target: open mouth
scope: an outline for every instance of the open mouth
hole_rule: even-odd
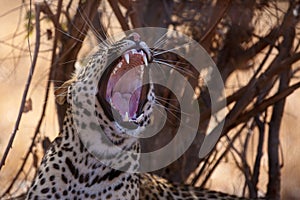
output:
[[[112,121],[125,122],[133,122],[137,125],[143,117],[142,109],[145,102],[148,91],[148,87],[147,84],[143,84],[148,78],[148,68],[147,70],[148,63],[147,54],[142,50],[130,49],[123,53],[117,60],[112,63],[104,73],[99,83],[99,91],[97,97],[101,104],[103,108],[105,113]]]

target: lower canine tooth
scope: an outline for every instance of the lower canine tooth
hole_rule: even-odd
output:
[[[127,122],[129,121],[129,116],[127,111],[125,114],[124,121]]]
[[[141,114],[136,120],[137,123],[140,123],[144,116],[144,114]]]

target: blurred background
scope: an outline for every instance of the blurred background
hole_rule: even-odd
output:
[[[160,1],[140,0],[132,1],[128,0],[54,1],[1,1],[0,14],[0,105],[0,156],[1,160],[0,171],[0,198],[8,199],[26,192],[35,174],[45,150],[53,139],[58,135],[66,107],[56,105],[54,99],[54,89],[69,79],[76,66],[82,64],[81,60],[103,39],[117,33],[139,27],[162,27],[178,31],[187,35],[202,45],[215,62],[222,76],[226,89],[226,116],[222,135],[213,152],[204,159],[197,157],[204,136],[209,133],[208,122],[218,113],[211,113],[209,94],[201,75],[185,59],[171,53],[163,54],[161,58],[173,65],[186,77],[195,89],[198,103],[201,109],[201,119],[197,136],[192,145],[182,157],[164,169],[154,172],[175,182],[180,182],[247,197],[267,196],[271,199],[300,199],[300,176],[298,168],[300,161],[300,126],[298,112],[300,104],[299,81],[300,37],[299,33],[300,5],[299,1],[251,0],[207,0],[196,1],[164,0]],[[167,109],[167,121],[160,133],[154,137],[142,142],[145,152],[162,146],[172,139],[178,127],[179,113],[170,108],[179,107],[173,93],[157,86],[157,95],[168,101],[161,102]],[[11,149],[9,143],[14,132],[15,136]],[[23,116],[16,129],[16,122],[19,115]],[[32,81],[28,83],[28,76],[32,74]],[[26,98],[22,99],[27,86]]]

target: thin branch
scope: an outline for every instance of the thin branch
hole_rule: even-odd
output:
[[[62,5],[61,1],[59,1],[57,10],[57,14],[54,14],[49,6],[49,5],[46,1],[42,4],[41,8],[41,12],[42,12],[50,19],[53,24],[55,28],[56,32],[58,32],[57,30],[63,30],[63,27],[62,29],[60,22],[59,24],[59,19],[61,12]],[[59,38],[61,37],[61,32],[59,32],[60,34],[60,35],[56,37],[60,37]]]
[[[128,24],[125,19],[125,18],[122,13],[118,5],[118,2],[115,0],[108,0],[109,3],[119,22],[121,26],[123,31],[128,31],[130,29]]]
[[[33,149],[36,144],[35,142],[38,135],[39,134],[42,123],[45,116],[48,100],[50,89],[52,77],[53,76],[54,64],[53,64],[56,53],[57,44],[58,38],[57,34],[59,34],[58,30],[54,33],[56,34],[54,38],[52,52],[52,62],[48,78],[45,95],[44,99],[43,103],[44,102],[41,115],[35,130],[32,140],[31,144],[26,153],[22,163],[18,171],[14,177],[10,184],[3,194],[2,197],[10,192],[15,183],[18,179],[24,168]],[[54,21],[55,19],[58,24],[59,20],[59,17],[61,12],[62,0],[60,0],[58,4],[58,10],[57,14],[53,19]],[[52,23],[56,24],[55,22]]]
[[[38,135],[39,132],[40,134],[40,128],[42,124],[43,120],[45,116],[48,99],[50,90],[51,80],[51,73],[50,71],[46,89],[44,100],[44,102],[41,115],[35,130],[32,140],[31,144],[26,153],[22,163],[18,171],[14,177],[10,184],[3,194],[2,197],[10,192],[10,191],[15,183],[22,172],[28,159],[30,154],[31,154],[33,149],[36,144],[35,145],[35,141]]]
[[[259,116],[256,116],[254,120],[255,120],[256,125],[258,128],[259,135],[257,148],[256,153],[256,157],[253,169],[253,174],[252,179],[253,187],[254,185],[257,191],[258,177],[259,179],[260,169],[261,159],[263,155],[263,145],[265,138],[265,126],[266,120],[265,118],[263,123],[259,118]]]
[[[282,98],[281,100],[275,103],[272,111],[272,115],[271,120],[269,124],[268,145],[268,155],[269,173],[268,171],[269,177],[269,182],[267,188],[267,197],[275,200],[280,199],[281,168],[280,163],[279,153],[280,141],[280,130],[286,99]],[[295,27],[287,27],[284,33],[284,38],[283,42],[279,45],[279,50],[283,52],[283,56],[288,57],[293,48],[294,40],[296,33]],[[280,80],[278,92],[286,91],[288,89],[291,78],[292,68],[291,70],[291,64],[280,76]],[[293,8],[292,2],[289,9],[290,15]]]
[[[225,132],[229,131],[230,128],[234,127],[239,124],[244,122],[248,119],[255,116],[258,113],[262,112],[268,108],[268,107],[273,105],[277,102],[285,98],[290,95],[297,89],[300,87],[300,82],[297,82],[297,83],[289,87],[283,91],[281,91],[277,93],[273,96],[263,101],[259,104],[254,107],[250,110],[245,112],[238,117],[236,121],[227,128]]]
[[[241,154],[237,154],[239,155],[242,162],[242,169],[241,171],[243,172],[245,179],[245,185],[249,186],[248,187],[249,192],[249,196],[252,197],[256,198],[257,194],[256,187],[255,189],[252,182],[251,182],[253,174],[252,175],[250,167],[247,161],[247,155],[249,142],[252,134],[248,132],[245,138],[244,143],[243,149]],[[254,128],[252,127],[249,129],[251,130]]]
[[[233,139],[229,140],[229,144],[228,145],[224,151],[218,158],[218,160],[216,160],[214,164],[211,168],[208,173],[205,177],[204,181],[202,182],[200,187],[204,187],[215,170],[219,165],[224,157],[225,157],[232,147],[235,141],[240,135],[242,131],[247,125],[246,122],[237,132],[232,138]],[[193,185],[197,183],[201,175],[202,174],[198,174],[193,180]]]
[[[35,4],[35,9],[36,13],[35,17],[36,23],[36,41],[33,59],[31,65],[28,77],[23,94],[18,116],[16,121],[14,129],[10,137],[9,141],[2,158],[0,164],[0,171],[4,165],[9,152],[12,147],[13,142],[16,134],[19,128],[20,120],[21,122],[22,115],[26,100],[27,95],[31,82],[36,64],[38,56],[40,44],[40,8],[39,4]]]
[[[208,47],[208,42],[210,45],[211,41],[212,40],[208,39],[212,37],[217,26],[225,15],[229,8],[231,3],[232,3],[232,0],[228,0],[224,1],[225,0],[219,0],[218,2],[217,0],[216,7],[218,7],[214,9],[214,12],[211,18],[211,19],[215,19],[206,27],[210,27],[209,28],[204,34],[200,40],[200,44],[202,44],[205,48],[206,50]]]
[[[244,96],[246,102],[245,104],[245,108],[259,92],[261,88],[265,88],[267,83],[276,75],[281,73],[286,67],[291,65],[299,60],[300,60],[300,53],[295,53],[295,54],[276,64],[269,67],[267,71],[265,72],[258,78],[253,77],[248,84],[241,88],[236,92],[228,97],[224,100],[221,100],[215,104],[215,113],[216,113],[222,109],[224,109],[223,104],[224,106],[224,101],[226,102],[228,106],[238,100],[239,102]],[[201,113],[201,118],[202,122],[209,119],[212,113],[213,115],[211,108],[208,108]],[[244,109],[244,107],[234,105],[237,107],[238,112],[236,113],[237,112],[230,111],[232,112],[237,114],[237,113],[241,113]]]

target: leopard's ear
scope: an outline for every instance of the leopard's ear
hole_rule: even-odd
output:
[[[56,102],[60,105],[63,105],[65,103],[68,91],[69,86],[74,82],[75,82],[75,79],[73,78],[65,82],[59,87],[54,91],[55,97]]]

